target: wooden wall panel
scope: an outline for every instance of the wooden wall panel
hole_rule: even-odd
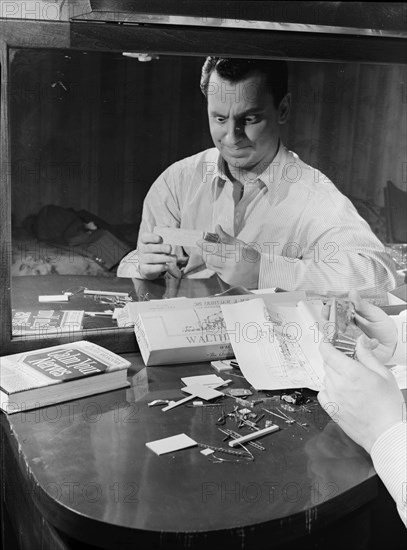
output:
[[[42,205],[55,204],[76,209],[85,208],[112,223],[137,222],[141,214],[142,201],[151,183],[170,163],[212,145],[208,129],[205,101],[198,87],[202,59],[190,57],[165,57],[144,63],[120,55],[67,51],[22,50],[16,53],[12,66],[11,113],[13,173],[13,220],[17,226],[30,214],[36,214]],[[344,193],[383,206],[383,187],[389,178],[401,188],[406,189],[405,167],[406,135],[406,71],[405,67],[332,63],[296,63],[290,62],[290,79],[293,101],[291,120],[283,132],[284,142],[307,162],[321,169]]]
[[[407,79],[405,67],[376,65],[297,63],[291,65],[293,104],[291,119],[284,132],[285,142],[311,165],[319,167],[344,193],[370,202],[379,206],[383,206],[383,189],[388,178],[405,191],[407,186],[405,174],[407,143],[407,127],[405,87]]]

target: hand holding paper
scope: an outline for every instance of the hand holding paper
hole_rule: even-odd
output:
[[[138,249],[139,267],[139,271],[142,277],[146,279],[154,280],[162,273],[167,271],[177,277],[181,275],[177,265],[177,256],[172,253],[172,245],[163,243],[163,239],[158,235],[154,233],[149,233],[145,232],[140,235]]]
[[[318,394],[318,399],[322,406],[332,403],[336,404],[336,410],[333,418],[350,437],[369,452],[376,439],[390,427],[401,422],[404,403],[403,396],[392,373],[380,363],[363,341],[359,338],[356,350],[358,361],[348,358],[330,344],[322,342],[320,346],[325,366],[325,389]]]
[[[207,267],[215,271],[222,280],[230,285],[242,285],[249,289],[257,289],[259,276],[261,254],[253,247],[225,232],[220,225],[216,225],[216,230],[221,242],[217,243],[207,242],[203,240],[199,241],[198,243],[202,251],[202,255]]]
[[[397,340],[397,329],[393,319],[378,307],[361,298],[357,291],[349,291],[349,299],[353,304],[355,308],[355,323],[368,337],[376,340],[376,346],[373,353],[379,361],[385,363],[392,359],[391,358],[395,349]],[[328,319],[329,313],[329,304],[323,308],[322,313],[325,319]]]

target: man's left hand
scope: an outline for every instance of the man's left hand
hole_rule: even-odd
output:
[[[202,255],[207,267],[215,271],[222,280],[232,286],[241,285],[249,289],[257,289],[259,276],[261,254],[255,247],[226,233],[219,224],[215,229],[220,239],[219,243],[208,242],[204,240],[197,241],[197,245],[202,249]]]
[[[317,394],[319,402],[349,436],[369,453],[376,440],[388,429],[402,420],[405,405],[404,398],[391,371],[380,363],[370,349],[366,347],[366,339],[358,338],[356,349],[358,361],[351,359],[335,348],[329,343],[321,342],[319,348],[324,362],[325,378],[324,382],[325,388]],[[334,405],[335,413],[329,412]]]

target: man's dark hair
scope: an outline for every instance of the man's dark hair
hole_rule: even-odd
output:
[[[288,86],[288,70],[286,61],[274,60],[246,59],[211,57],[207,57],[202,68],[200,87],[203,94],[207,97],[209,81],[211,74],[215,71],[223,79],[233,83],[237,83],[244,79],[251,73],[256,71],[265,75],[268,88],[273,97],[275,107],[277,108],[283,98],[287,94]]]

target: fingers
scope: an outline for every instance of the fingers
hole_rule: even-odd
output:
[[[140,253],[140,263],[147,264],[157,264],[176,263],[177,256],[166,254],[162,254],[158,253]]]
[[[162,238],[159,234],[145,232],[140,235],[139,239],[140,243],[145,244],[159,244],[163,242]]]
[[[322,341],[320,344],[319,349],[325,365],[334,370],[337,374],[342,374],[357,367],[357,363],[355,360],[351,359],[335,348],[332,344]]]
[[[349,299],[353,304],[356,310],[360,310],[363,306],[363,301],[358,291],[354,290],[350,290],[352,291],[349,291],[348,296]]]
[[[141,263],[154,264],[172,262],[176,261],[177,256],[172,254],[172,245],[163,243],[161,236],[151,233],[143,233],[140,237],[139,249],[140,261]]]
[[[357,361],[346,356],[329,343],[321,342],[319,349],[324,362],[325,371],[326,377],[325,382],[327,388],[332,379],[336,380],[336,385],[338,382],[338,375],[342,378],[348,378],[349,381],[356,376],[367,375],[368,373],[364,369],[366,368],[381,376],[388,377],[388,370],[378,361],[370,349],[363,343],[363,339],[359,337],[356,349]]]
[[[173,276],[179,276],[178,269],[176,266],[177,256],[172,253],[172,246],[162,242],[162,237],[156,234],[144,232],[140,235],[139,244],[139,250],[140,272],[144,277],[150,279],[158,277],[162,273],[169,270]]]
[[[349,298],[351,302],[352,302],[355,308],[355,316],[357,321],[360,322],[366,321],[375,322],[381,321],[387,317],[387,314],[381,310],[381,309],[367,301],[362,299],[357,291],[349,291]]]
[[[161,275],[162,273],[166,271],[166,264],[152,264],[140,263],[139,270],[140,273],[143,278],[151,280],[155,279]]]
[[[324,390],[322,390],[317,394],[317,398],[322,407],[323,408],[325,409],[326,404],[330,402],[330,400],[327,392],[324,388]]]
[[[236,239],[232,236],[224,231],[220,224],[215,225],[215,230],[218,235],[219,236],[222,243],[228,244],[232,243],[237,242],[237,239]]]
[[[173,275],[178,277],[178,274],[175,274],[178,269],[176,265],[177,257],[173,255],[154,253],[150,254],[140,254],[140,272],[144,277],[149,278],[156,278],[162,273],[166,271],[170,271]]]
[[[182,278],[182,273],[181,271],[176,264],[177,263],[167,263],[166,265],[167,273],[171,275],[173,277],[178,279]]]
[[[379,344],[379,341],[375,338],[371,338],[366,335],[364,333],[359,336],[359,345],[363,345],[364,347],[368,349],[373,350],[377,348]]]
[[[368,368],[380,375],[387,375],[387,370],[377,359],[374,354],[372,350],[376,347],[377,341],[373,340],[369,340],[368,338],[362,336],[358,338],[356,346],[356,353],[358,361]]]

